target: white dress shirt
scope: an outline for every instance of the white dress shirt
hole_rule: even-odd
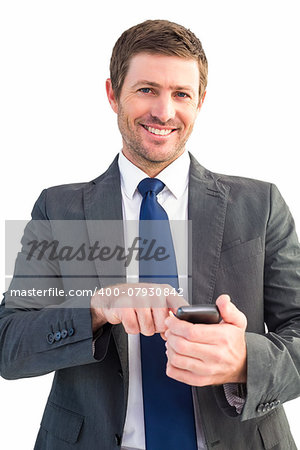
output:
[[[164,189],[157,196],[158,201],[167,212],[170,222],[178,268],[179,287],[183,289],[183,297],[188,300],[187,278],[188,268],[187,240],[188,222],[188,186],[190,159],[186,151],[167,167],[157,176],[165,185]],[[122,450],[145,450],[145,439],[143,405],[142,384],[140,353],[140,335],[128,335],[129,363],[129,386],[127,410],[122,445]],[[134,237],[138,235],[138,227],[139,215],[142,198],[141,194],[137,191],[137,186],[141,180],[149,176],[133,164],[120,152],[119,159],[119,165],[121,180],[122,202],[124,225],[125,249],[131,243]],[[138,282],[138,261],[132,261],[127,271],[127,282]],[[199,412],[195,410],[197,427],[198,450],[206,449],[199,419]],[[176,240],[176,229],[179,223],[181,238]],[[184,243],[182,239],[182,225],[184,229]]]

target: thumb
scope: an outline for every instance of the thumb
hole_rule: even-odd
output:
[[[241,329],[245,330],[247,325],[247,321],[246,317],[231,301],[230,296],[226,294],[221,294],[216,301],[216,305],[218,306],[223,322],[231,324],[236,326]]]

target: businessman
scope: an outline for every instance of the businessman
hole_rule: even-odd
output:
[[[292,217],[277,188],[269,183],[217,174],[203,168],[185,148],[205,98],[207,79],[207,61],[200,41],[190,30],[168,21],[155,20],[136,25],[123,33],[113,49],[106,89],[109,102],[116,115],[123,143],[122,150],[105,173],[91,182],[54,187],[43,191],[33,209],[32,220],[25,229],[22,250],[17,258],[13,281],[3,300],[0,313],[1,375],[8,380],[56,372],[36,442],[35,450],[99,449],[108,450],[117,448],[138,450],[189,449],[296,449],[282,404],[300,395],[300,251]],[[82,245],[76,252],[77,258],[53,257],[51,245],[44,247],[44,256],[28,250],[28,243],[61,241],[65,233],[55,222],[80,225],[90,244],[112,242],[129,249],[131,240],[130,223],[143,238],[146,222],[163,245],[156,248],[155,258],[140,258],[127,267],[121,257],[110,266],[91,255],[85,261],[86,278],[78,276],[78,261],[83,258],[86,247]],[[195,324],[180,320],[175,316],[177,307],[186,304],[217,304],[222,320],[216,324]],[[90,287],[96,278],[100,289],[84,301],[73,296],[45,298],[44,305],[34,294],[24,297],[13,295],[21,286],[25,292],[34,280],[46,292],[70,292],[75,286]],[[176,234],[172,222],[183,225]],[[160,267],[159,260],[166,260],[167,264]]]

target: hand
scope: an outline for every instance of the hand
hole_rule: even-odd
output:
[[[169,316],[165,322],[168,329],[165,333],[168,362],[167,367],[167,375],[179,381],[195,386],[215,385],[234,382],[239,383],[245,383],[247,378],[246,369],[246,352],[245,331],[247,324],[247,320],[244,314],[235,307],[228,295],[220,295],[216,302],[223,320],[218,324],[194,324]]]
[[[91,300],[92,328],[94,332],[106,323],[117,324],[122,323],[125,329],[128,334],[136,334],[141,333],[147,336],[151,336],[155,333],[163,333],[166,329],[165,319],[168,317],[170,310],[176,312],[177,308],[187,303],[183,297],[178,295],[172,286],[164,284],[138,283],[126,284],[116,285],[103,289],[104,295],[98,293],[93,296]],[[113,295],[117,292],[120,295]]]

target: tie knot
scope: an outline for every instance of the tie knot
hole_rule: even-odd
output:
[[[141,195],[144,197],[146,193],[151,191],[155,193],[156,195],[163,190],[163,189],[165,185],[163,182],[158,179],[154,178],[145,178],[138,184],[137,188]]]

